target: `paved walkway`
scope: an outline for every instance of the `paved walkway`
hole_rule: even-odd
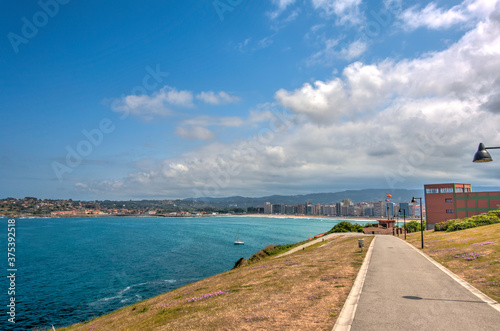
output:
[[[334,237],[344,236],[353,237],[361,237],[365,235],[362,233],[347,232],[345,233],[334,233],[318,238],[312,240],[306,243],[292,249],[286,252],[275,257],[276,258],[278,258],[286,256],[303,249],[307,247],[322,241],[324,240],[328,240]],[[323,246],[325,246],[331,243],[328,243]]]
[[[371,259],[367,261],[366,278],[356,281],[360,289],[359,300],[355,300],[344,308],[334,330],[474,330],[500,330],[500,310],[498,303],[487,303],[463,286],[411,246],[402,240],[392,236],[377,236],[371,248]],[[350,321],[346,315],[355,316]],[[482,297],[487,301],[488,297]]]

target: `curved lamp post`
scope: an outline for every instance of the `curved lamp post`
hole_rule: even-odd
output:
[[[480,143],[478,149],[478,150],[475,154],[473,160],[473,162],[477,163],[484,162],[491,162],[492,160],[492,158],[487,149],[500,149],[500,147],[484,147],[486,146],[482,143]]]
[[[411,203],[416,203],[416,199],[419,199],[420,201],[420,209],[421,227],[421,247],[423,250],[424,246],[423,228],[423,215],[422,204],[422,200],[421,196],[420,198],[413,197]]]

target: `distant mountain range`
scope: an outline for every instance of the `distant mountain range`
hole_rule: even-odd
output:
[[[276,195],[254,198],[237,196],[218,198],[207,197],[197,198],[192,198],[184,199],[184,201],[192,201],[198,203],[206,203],[207,205],[223,207],[239,207],[243,208],[260,206],[264,206],[265,202],[275,203],[276,204],[281,203],[290,205],[297,204],[303,204],[307,202],[326,204],[336,203],[349,198],[353,203],[366,202],[370,202],[385,201],[387,193],[392,195],[392,201],[396,203],[403,202],[410,202],[413,196],[419,197],[423,197],[423,190],[391,189],[364,189],[362,190],[348,190],[339,192],[327,193],[317,193],[301,195],[292,195],[288,196],[280,195]]]

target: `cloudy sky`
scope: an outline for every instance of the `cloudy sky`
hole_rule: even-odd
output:
[[[43,198],[106,199],[176,198],[208,196],[298,194],[368,188],[422,188],[426,183],[464,182],[479,186],[500,186],[500,154],[491,151],[494,163],[472,164],[472,158],[480,141],[489,146],[500,146],[500,1],[488,0],[448,0],[426,1],[388,0],[273,0],[97,1],[44,0],[38,1],[2,1],[1,7],[0,80],[0,198],[32,196]]]

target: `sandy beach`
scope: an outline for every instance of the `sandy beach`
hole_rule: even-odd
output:
[[[276,214],[246,214],[242,215],[232,215],[230,216],[245,217],[254,217],[277,218],[289,218],[312,219],[332,219],[336,220],[355,221],[363,221],[372,222],[376,223],[378,218],[372,218],[354,217],[344,216],[340,217],[336,216],[330,216],[308,215],[296,215]]]

